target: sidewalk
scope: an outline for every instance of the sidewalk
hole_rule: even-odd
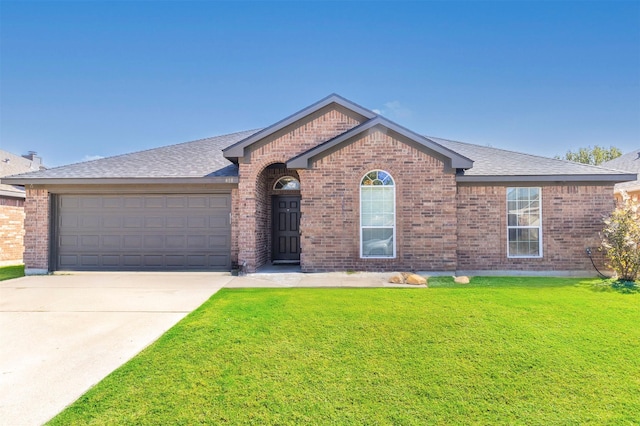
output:
[[[305,287],[383,287],[398,288],[402,287],[415,288],[426,288],[426,285],[394,284],[388,282],[390,277],[397,274],[397,272],[338,272],[316,273],[301,273],[298,265],[270,265],[260,269],[258,272],[236,277],[226,284],[224,288],[282,288]]]

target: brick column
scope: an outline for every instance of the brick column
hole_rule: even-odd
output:
[[[41,189],[32,189],[26,188],[25,213],[25,234],[24,241],[25,249],[24,254],[25,274],[46,274],[49,270],[49,237],[50,233],[49,226],[50,221],[49,200],[49,194],[47,190]]]
[[[238,251],[238,262],[241,268],[244,263],[246,272],[253,272],[257,269],[256,260],[256,238],[257,228],[256,213],[255,176],[250,171],[250,165],[244,164],[239,164],[239,174],[242,178],[239,179],[238,192],[238,210],[239,214],[236,219],[237,223]]]

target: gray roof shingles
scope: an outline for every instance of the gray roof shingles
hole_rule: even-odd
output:
[[[603,167],[611,168],[617,170],[640,174],[640,148],[634,150],[615,159],[602,163]],[[628,182],[620,183],[615,186],[616,190],[635,191],[640,190],[640,179]]]
[[[564,160],[547,158],[518,152],[454,141],[432,137],[428,138],[448,148],[474,160],[474,167],[466,171],[464,175],[473,176],[542,176],[565,175],[602,175],[621,174],[612,168],[598,167]]]
[[[635,173],[640,172],[640,148],[639,148],[612,160],[602,163],[602,166],[613,169],[622,171],[631,172]]]
[[[222,156],[222,149],[243,139],[255,133],[257,130],[246,131],[167,146],[85,162],[68,165],[18,176],[22,179],[86,179],[109,178],[195,178],[237,176],[237,167]]]
[[[33,179],[128,179],[237,177],[238,171],[237,166],[224,157],[222,150],[247,138],[261,130],[257,129],[183,143],[86,162],[73,164],[11,177],[15,179],[28,182]],[[600,176],[608,178],[625,175],[621,171],[532,155],[433,137],[427,137],[436,143],[474,161],[473,167],[465,172],[464,176],[469,178],[498,176],[504,178],[523,176],[564,176],[571,175],[575,177],[585,176],[592,180]],[[629,179],[621,178],[620,181]]]

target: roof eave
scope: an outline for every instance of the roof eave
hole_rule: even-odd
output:
[[[336,94],[332,94],[317,102],[266,128],[222,150],[225,158],[237,163],[239,158],[244,156],[244,149],[248,146],[284,128],[309,115],[333,103],[335,103],[356,113],[368,119],[375,117],[375,113],[340,96]]]
[[[14,178],[2,179],[2,183],[21,185],[112,185],[155,184],[238,184],[238,176],[218,176],[216,177],[172,177],[150,178],[34,178],[26,179]]]
[[[521,182],[596,182],[617,183],[631,181],[637,179],[637,175],[633,174],[574,174],[569,175],[474,175],[456,175],[457,182],[473,182],[488,183],[493,182],[498,183]]]
[[[21,199],[25,199],[25,192],[23,191],[13,191],[1,190],[0,188],[0,196],[4,197]]]

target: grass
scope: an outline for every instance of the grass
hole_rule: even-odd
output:
[[[17,265],[13,266],[0,267],[0,281],[7,280],[24,276],[24,265]]]
[[[637,424],[640,414],[640,294],[618,291],[600,280],[477,277],[468,285],[453,284],[450,278],[431,279],[429,289],[223,289],[131,361],[122,366],[50,422],[54,425],[83,424],[251,424],[262,425],[329,424],[415,425],[436,424],[547,424]]]

